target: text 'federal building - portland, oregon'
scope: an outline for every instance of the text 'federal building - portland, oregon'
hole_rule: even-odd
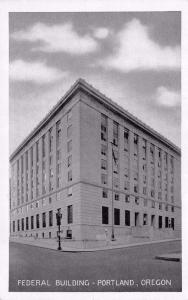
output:
[[[159,239],[181,237],[181,153],[178,147],[126,111],[80,78],[66,94],[12,154],[10,158],[11,169],[10,218],[10,236],[32,236],[40,238],[55,238],[57,234],[56,211],[61,207],[63,237],[79,240],[97,240],[105,238],[106,233],[115,238],[134,235],[150,235],[154,239]]]

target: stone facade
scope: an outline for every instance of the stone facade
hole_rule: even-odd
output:
[[[126,238],[127,236],[148,235],[154,239],[158,239],[170,237],[181,237],[181,153],[177,147],[160,135],[125,111],[92,87],[82,80],[78,80],[75,84],[38,126],[17,149],[10,157],[11,171],[10,226],[11,236],[35,236],[39,238],[52,238],[57,236],[56,213],[58,208],[61,208],[62,216],[62,236],[78,240],[95,240],[104,239],[106,230],[110,236],[113,230],[116,237]]]

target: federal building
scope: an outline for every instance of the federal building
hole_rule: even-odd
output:
[[[167,139],[139,120],[86,82],[79,78],[65,95],[18,147],[10,157],[10,189],[10,235],[20,237],[53,238],[57,237],[57,227],[56,216],[57,210],[61,208],[62,218],[61,226],[62,237],[77,240],[99,240],[105,238],[106,232],[113,238],[123,238],[127,236],[145,236],[150,235],[152,239],[176,238],[181,236],[181,150]]]

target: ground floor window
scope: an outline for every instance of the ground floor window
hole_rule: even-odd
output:
[[[174,218],[171,218],[171,227],[174,231],[174,224],[175,226],[174,222]]]
[[[17,231],[20,231],[20,220],[17,220]]]
[[[22,231],[24,231],[24,218],[21,219],[22,225]]]
[[[36,217],[36,228],[40,228],[39,214],[37,214]]]
[[[30,229],[29,228],[29,219],[30,218],[26,217],[26,230]]]
[[[120,225],[120,209],[114,208],[114,224],[116,225]]]
[[[108,224],[109,222],[109,208],[108,207],[104,207],[103,205],[102,210],[102,224]]]
[[[53,211],[51,211],[53,210],[49,211],[49,226],[53,226]]]
[[[15,221],[13,221],[13,232],[15,232]]]
[[[67,232],[67,238],[72,239],[72,230],[68,229]]]
[[[67,208],[67,220],[68,224],[73,223],[73,205],[69,205]]]
[[[143,216],[143,225],[147,225],[148,223],[148,215],[145,213]]]
[[[34,229],[34,218],[35,217],[31,216],[31,229]]]
[[[162,228],[162,216],[159,216],[159,222],[158,227],[161,228]]]
[[[169,222],[168,217],[165,217],[165,228],[168,228],[169,226]]]
[[[129,210],[125,210],[125,224],[126,226],[130,226],[130,211]]]
[[[42,213],[42,224],[43,228],[46,227],[46,213],[44,213],[46,212]]]

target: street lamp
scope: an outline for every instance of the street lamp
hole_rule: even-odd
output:
[[[56,217],[58,229],[58,249],[56,250],[62,250],[61,246],[61,242],[60,233],[61,232],[60,228],[62,216],[61,212],[61,208],[60,208],[58,209],[57,210]]]

